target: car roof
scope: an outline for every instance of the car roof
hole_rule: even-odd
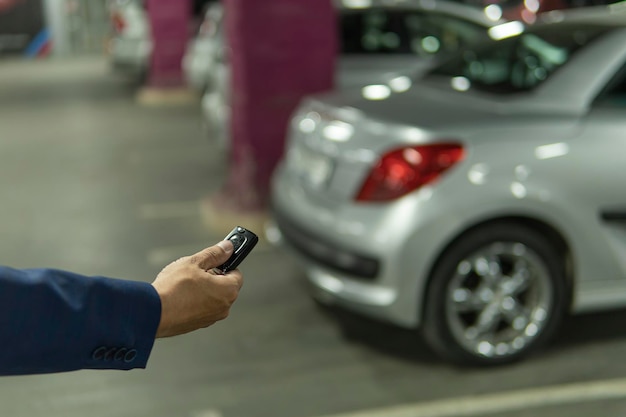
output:
[[[606,6],[583,7],[565,10],[558,10],[547,12],[542,14],[536,24],[559,24],[563,23],[578,24],[582,24],[616,26],[626,27],[626,0]]]
[[[384,9],[413,10],[431,12],[436,12],[452,16],[481,25],[485,27],[489,27],[506,22],[502,19],[496,20],[491,19],[485,14],[484,9],[478,7],[451,1],[441,0],[333,0],[333,4],[339,11],[344,12],[372,9]]]

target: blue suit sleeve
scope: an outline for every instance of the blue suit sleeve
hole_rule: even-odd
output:
[[[161,314],[161,302],[156,290],[148,283],[101,277],[88,277],[65,271],[46,269],[19,270],[0,266],[0,337],[4,345],[0,352],[0,375],[11,375],[62,372],[84,369],[122,369],[145,368],[153,346]]]

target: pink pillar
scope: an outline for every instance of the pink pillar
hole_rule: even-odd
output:
[[[304,95],[331,89],[333,82],[337,44],[336,21],[332,0],[224,0],[228,42],[230,46],[229,59],[231,65],[232,103],[231,138],[232,144],[228,178],[222,191],[213,202],[228,210],[252,212],[265,209],[268,198],[270,177],[283,151],[288,120],[299,101]]]
[[[189,36],[189,28],[191,17],[191,0],[145,0],[152,35],[153,47],[149,70],[148,81],[148,87],[182,87],[184,83],[181,66],[182,59]]]

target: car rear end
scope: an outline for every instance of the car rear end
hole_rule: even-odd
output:
[[[320,101],[311,100],[304,103],[292,121],[285,156],[275,173],[272,186],[273,218],[285,245],[302,260],[315,296],[322,301],[346,306],[366,314],[408,327],[416,326],[418,318],[418,292],[426,279],[431,260],[440,248],[431,242],[445,242],[444,235],[452,233],[456,220],[447,218],[441,205],[450,193],[437,193],[436,188],[455,186],[446,183],[465,156],[465,149],[462,143],[435,130],[423,129],[400,123],[385,123],[364,115],[354,108],[328,105]]]

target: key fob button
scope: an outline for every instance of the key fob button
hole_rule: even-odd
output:
[[[230,239],[233,245],[234,251],[235,252],[237,252],[240,247],[242,246],[246,239],[243,236],[239,235],[233,235]]]
[[[242,227],[235,227],[226,237],[225,239],[230,240],[233,246],[233,252],[229,259],[223,264],[215,268],[220,272],[225,273],[236,268],[250,252],[258,242],[258,237],[252,232]]]

